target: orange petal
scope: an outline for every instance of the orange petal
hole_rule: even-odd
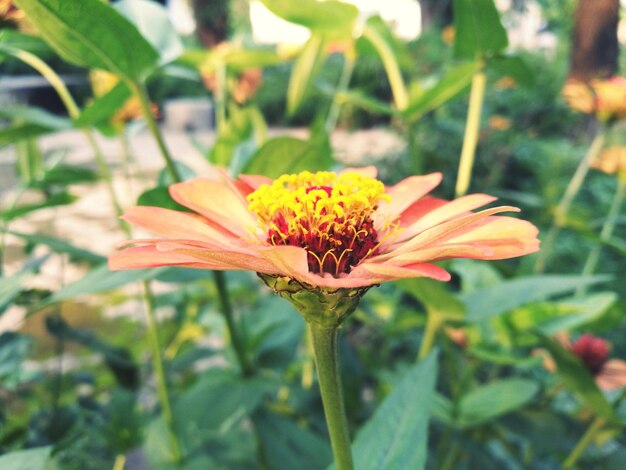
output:
[[[220,245],[230,245],[235,239],[229,232],[217,227],[210,225],[208,221],[195,215],[177,211],[156,207],[139,206],[128,209],[122,217],[125,220],[134,225],[142,228],[152,233],[168,238],[197,240]]]
[[[251,227],[255,227],[257,222],[247,209],[248,204],[243,197],[233,186],[227,183],[200,178],[170,185],[170,194],[175,201],[199,213],[211,221],[216,223],[233,233],[243,237]]]
[[[398,245],[395,249],[381,255],[384,258],[390,258],[402,253],[419,250],[429,245],[452,239],[454,237],[460,237],[474,229],[473,224],[496,213],[510,211],[519,212],[519,209],[511,206],[501,206],[494,208],[488,209],[461,217],[442,223],[424,231],[413,238],[403,243]]]
[[[273,181],[271,178],[260,175],[249,175],[241,174],[238,179],[247,184],[253,191],[259,188],[263,184],[271,185]]]
[[[449,238],[446,243],[457,243],[470,244],[474,246],[487,246],[493,249],[493,253],[481,259],[488,259],[492,260],[512,258],[539,251],[538,229],[529,222],[511,217],[497,216],[492,216],[474,223],[467,232]]]
[[[373,283],[379,283],[408,278],[421,277],[426,277],[441,281],[447,282],[451,279],[451,275],[441,267],[432,264],[418,263],[409,264],[402,266],[396,266],[386,263],[374,263],[366,261],[357,266],[349,275],[352,276],[368,278]]]
[[[391,264],[400,266],[415,263],[427,263],[449,259],[456,258],[486,259],[493,254],[494,250],[488,246],[474,246],[470,244],[440,244],[430,247],[411,252],[401,254],[386,261]],[[377,261],[376,257],[372,257],[369,261],[373,262]]]
[[[379,205],[377,212],[377,219],[392,219],[399,215],[405,210],[418,200],[427,194],[433,189],[438,186],[442,179],[442,173],[432,173],[432,174],[420,176],[411,176],[388,188],[386,192],[391,198],[391,202],[382,201]]]
[[[595,379],[598,386],[601,390],[608,391],[620,389],[626,387],[626,362],[619,359],[611,359],[605,363],[602,369],[598,375],[596,375]]]
[[[473,210],[495,201],[498,198],[484,194],[471,194],[451,201],[444,205],[438,204],[434,208],[435,204],[431,204],[432,210],[421,215],[421,217],[412,224],[406,227],[398,239],[398,242],[411,238],[425,230],[447,221],[460,216],[466,215]],[[401,226],[405,226],[402,222],[403,215],[401,218]]]
[[[110,255],[108,259],[108,266],[110,270],[122,270],[151,268],[167,266],[174,266],[205,269],[220,269],[216,266],[208,263],[200,262],[198,260],[182,254],[174,252],[159,252],[154,245],[148,245],[146,246],[140,246],[130,247]]]

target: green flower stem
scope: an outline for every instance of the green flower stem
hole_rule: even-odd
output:
[[[326,132],[330,133],[335,129],[339,116],[342,105],[342,101],[339,96],[347,91],[355,66],[355,59],[353,51],[348,51],[344,56],[344,62],[340,78],[336,90],[334,94],[325,125]]]
[[[221,271],[213,271],[213,273],[221,306],[221,310],[225,320],[235,354],[243,376],[247,377],[253,375],[253,369],[245,353],[245,348],[234,321],[233,311],[228,292],[224,273]]]
[[[620,212],[621,207],[626,196],[626,176],[618,175],[618,180],[616,190],[608,213],[600,234],[599,243],[597,243],[589,254],[583,269],[581,275],[585,276],[593,274],[597,266],[603,244],[607,243],[610,239],[615,228]],[[585,294],[585,286],[580,286],[576,292],[577,297]]]
[[[455,193],[456,197],[460,197],[466,194],[470,185],[472,170],[474,163],[476,147],[478,142],[480,127],[480,121],[486,86],[486,75],[484,71],[484,65],[481,60],[480,67],[473,77],[470,94],[468,112],[465,131],[456,184]]]
[[[54,89],[63,103],[71,119],[75,119],[79,116],[80,110],[63,81],[55,71],[42,60],[33,54],[23,50],[15,49],[10,49],[11,54],[37,71],[45,78]],[[87,129],[81,129],[94,153],[98,167],[99,173],[104,181],[115,212],[118,217],[122,214],[121,206],[117,198],[113,187],[111,174],[103,154],[92,132]],[[126,227],[125,232],[128,232]]]
[[[423,336],[418,355],[418,360],[420,361],[426,357],[432,349],[435,340],[440,327],[440,321],[435,318],[435,315],[428,313],[425,327]]]
[[[168,150],[162,135],[155,120],[151,109],[149,97],[145,86],[143,83],[131,81],[128,84],[132,91],[139,101],[148,127],[155,140],[164,159],[168,171],[171,177],[174,182],[181,182],[182,179],[176,167],[173,159]]]
[[[605,135],[603,131],[599,131],[592,142],[586,154],[579,164],[563,195],[561,200],[555,210],[552,225],[551,225],[545,238],[542,243],[542,247],[537,257],[534,268],[535,273],[542,273],[545,269],[547,258],[553,247],[560,230],[564,227],[571,204],[581,188],[589,169],[590,163],[601,150],[603,147]]]
[[[562,467],[564,470],[573,468],[587,447],[606,422],[605,418],[596,417],[578,442],[575,447],[565,460]]]
[[[161,353],[160,339],[158,333],[158,326],[155,314],[155,307],[154,298],[150,289],[148,281],[144,281],[143,284],[148,338],[152,352],[152,360],[158,394],[167,431],[171,449],[174,460],[177,463],[181,461],[182,457],[181,447],[174,429],[174,421]]]
[[[348,425],[345,411],[340,378],[337,343],[338,328],[334,326],[329,327],[318,323],[309,322],[316,362],[319,385],[335,463],[337,470],[353,470],[353,465]]]

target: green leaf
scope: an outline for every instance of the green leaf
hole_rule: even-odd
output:
[[[0,30],[0,56],[3,48],[7,48],[27,51],[41,57],[51,55],[52,51],[50,48],[40,37],[22,33],[18,31],[10,29]]]
[[[278,384],[268,379],[258,377],[244,378],[232,370],[223,370],[214,368],[206,371],[196,383],[179,397],[174,404],[175,427],[180,435],[184,437],[188,445],[192,449],[203,444],[209,437],[228,433],[233,427],[248,417],[257,409],[268,394],[275,390]]]
[[[261,410],[254,415],[253,420],[266,458],[270,468],[280,469],[278,468],[305,470],[317,470],[326,467],[332,460],[332,455],[330,447],[325,439],[306,428],[295,423],[291,419]]]
[[[508,319],[508,323],[521,331],[527,330],[531,328],[537,328],[545,334],[552,334],[562,331],[575,329],[600,318],[617,300],[617,294],[610,292],[591,294],[584,298],[573,298],[558,302],[549,302],[530,305],[513,311]]]
[[[20,292],[24,283],[33,273],[29,271],[23,271],[12,275],[0,277],[0,315],[4,312],[9,305],[17,296]]]
[[[292,137],[277,137],[267,141],[253,156],[245,167],[242,173],[263,175],[274,178],[283,174],[294,173],[306,170],[312,171],[325,170],[329,168],[333,162],[330,148],[327,141],[309,141]]]
[[[380,114],[389,115],[393,115],[395,111],[394,108],[387,103],[376,99],[367,95],[363,92],[359,90],[350,90],[336,93],[336,100],[342,104],[348,104],[359,107],[367,111]],[[329,96],[333,96],[335,93],[334,89],[330,90],[322,90]]]
[[[96,171],[88,168],[66,165],[58,165],[44,170],[44,173],[38,181],[33,182],[32,187],[46,187],[52,185],[57,185],[66,186],[74,184],[97,181],[99,177]]]
[[[76,200],[77,198],[66,192],[62,192],[53,195],[47,198],[43,201],[39,203],[28,204],[22,205],[0,213],[0,220],[9,221],[34,211],[40,210],[40,209],[70,204]]]
[[[523,87],[530,88],[535,85],[535,77],[532,70],[523,59],[522,57],[516,56],[497,56],[488,61],[488,66],[497,71],[501,74],[512,78]]]
[[[51,236],[36,234],[31,234],[9,231],[10,234],[23,239],[31,244],[38,244],[47,246],[57,253],[64,253],[69,254],[71,258],[86,261],[95,264],[99,264],[107,260],[106,258],[90,251],[80,248],[64,240]]]
[[[605,276],[591,276],[541,275],[515,279],[497,284],[492,286],[475,290],[467,294],[463,294],[459,298],[467,306],[467,321],[471,323],[484,321],[495,316],[508,312],[518,307],[559,295],[565,294],[574,290],[581,286],[587,286],[607,280]]]
[[[40,447],[13,452],[0,456],[0,468],[15,470],[43,470],[47,468],[51,465],[51,456],[52,446]]]
[[[471,82],[473,76],[478,70],[478,65],[475,61],[459,65],[451,70],[435,85],[412,99],[404,113],[407,118],[413,120],[418,120],[425,114],[441,106],[446,102],[455,97],[468,87]]]
[[[139,370],[127,349],[110,345],[99,338],[90,330],[74,328],[70,325],[59,315],[51,315],[46,317],[45,322],[46,328],[49,333],[55,337],[67,341],[74,341],[89,349],[102,355],[107,365],[111,370],[119,384],[125,388],[133,390],[138,388],[140,382],[139,377]]]
[[[155,67],[158,59],[158,53],[130,22],[109,5],[97,0],[81,0],[80,2],[53,0],[16,0],[16,4],[26,13],[29,21],[46,41],[67,61],[80,66],[106,70],[131,80],[139,80]]]
[[[37,125],[54,130],[63,130],[71,128],[72,125],[71,120],[48,112],[40,108],[28,106],[6,106],[0,108],[0,117],[19,122]]]
[[[114,116],[116,112],[122,108],[127,101],[132,95],[131,91],[124,82],[119,82],[115,87],[105,94],[97,98],[81,111],[74,123],[79,127],[89,127],[96,126],[107,123]]]
[[[455,56],[473,59],[502,51],[508,46],[507,34],[500,21],[500,17],[493,0],[454,0],[453,4],[455,33],[454,46]]]
[[[384,66],[394,99],[394,102],[399,111],[403,111],[407,108],[409,101],[408,93],[403,79],[398,61],[398,56],[394,50],[393,44],[390,39],[391,36],[385,23],[372,19],[372,21],[368,21],[364,27],[362,37],[369,42],[376,51]]]
[[[345,35],[351,34],[358,14],[358,9],[353,5],[338,1],[330,0],[326,1],[308,0],[299,0],[297,3],[290,0],[260,0],[271,12],[287,21],[304,26],[316,32],[325,32],[326,34]]]
[[[209,158],[212,163],[218,166],[223,167],[228,166],[232,161],[237,159],[236,154],[251,141],[254,131],[254,108],[241,108],[233,106],[230,110],[229,118],[224,125],[220,127],[218,136],[209,154]]]
[[[55,129],[39,125],[31,124],[17,124],[0,130],[0,147],[15,143],[27,139],[37,137],[58,131]]]
[[[472,427],[490,421],[525,405],[533,399],[540,387],[532,380],[513,378],[502,380],[482,386],[464,395],[458,405],[457,423],[462,428]]]
[[[570,390],[576,394],[588,405],[592,408],[597,415],[614,422],[618,422],[619,418],[616,416],[615,411],[596,384],[592,376],[580,360],[554,340],[539,333],[538,335],[544,346],[550,353],[557,365],[558,373],[565,384]]]
[[[289,82],[287,93],[287,114],[292,115],[296,112],[310,91],[322,65],[326,59],[328,54],[326,48],[327,41],[324,37],[318,34],[312,34],[300,52],[293,67]]]
[[[423,278],[413,278],[395,282],[399,287],[414,297],[423,304],[428,314],[436,319],[437,323],[443,324],[449,321],[461,321],[465,315],[465,306],[451,293],[445,288],[446,284],[431,279]]]
[[[433,401],[435,383],[437,375],[437,353],[431,353],[428,357],[414,366],[378,408],[372,417],[358,433],[353,446],[356,468],[363,470],[403,469],[412,469],[416,470],[424,468],[427,454],[428,426],[430,411]]]
[[[167,186],[157,186],[157,187],[147,190],[140,195],[137,200],[137,205],[142,206],[147,206],[160,207],[168,209],[189,212],[190,210],[186,207],[179,204],[172,199]]]
[[[167,10],[162,6],[152,1],[144,0],[123,0],[114,4],[114,8],[132,22],[147,41],[159,52],[160,56],[159,64],[162,65],[169,63],[177,59],[183,53],[183,43],[170,22]]]
[[[135,282],[151,279],[157,276],[167,270],[166,268],[120,271],[110,271],[107,265],[103,264],[90,271],[79,280],[60,289],[35,308],[33,311],[39,310],[44,307],[60,301],[74,298],[85,295],[105,292]]]

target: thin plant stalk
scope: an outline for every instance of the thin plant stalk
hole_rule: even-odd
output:
[[[161,357],[156,321],[154,315],[154,301],[147,282],[143,282],[144,295],[148,320],[148,330],[152,351],[153,361],[160,400],[170,439],[174,457],[177,462],[181,460],[181,452],[177,437],[172,427],[173,419]],[[44,62],[36,56],[25,51],[15,50],[14,55],[37,70],[48,81],[58,94],[67,110],[70,117],[76,119],[80,112],[78,107],[61,78]],[[103,154],[92,132],[84,128],[83,132],[94,152],[101,176],[104,180],[117,216],[121,215],[122,211],[113,186],[111,174]],[[130,231],[127,225],[120,220],[120,227],[126,235],[130,237]]]
[[[213,271],[214,278],[216,285],[222,313],[225,320],[235,354],[243,376],[247,377],[252,375],[253,369],[245,352],[245,348],[241,337],[235,325],[232,306],[228,292],[225,277],[223,271]]]
[[[615,228],[620,212],[621,207],[626,196],[626,175],[618,175],[618,180],[616,190],[606,219],[601,230],[599,241],[592,249],[588,256],[582,271],[581,276],[587,276],[593,274],[597,266],[602,248],[603,244],[607,243],[610,239]],[[577,297],[585,294],[585,286],[580,286],[576,292]]]
[[[42,60],[33,54],[23,50],[15,49],[10,51],[15,57],[32,67],[43,76],[54,89],[63,103],[71,119],[75,119],[79,116],[80,112],[79,108],[70,93],[65,84],[56,72]],[[113,187],[111,174],[104,156],[91,131],[87,129],[81,129],[94,153],[100,175],[104,181],[115,212],[118,217],[122,214],[121,206],[117,198]]]
[[[577,462],[596,435],[606,423],[606,419],[600,417],[596,417],[574,448],[565,460],[562,467],[564,470],[574,468]]]
[[[480,121],[486,86],[486,75],[484,71],[484,66],[482,63],[478,71],[474,75],[472,79],[467,119],[456,184],[455,190],[455,194],[457,198],[466,194],[470,186],[472,171],[474,163],[480,128]]]
[[[418,360],[422,361],[421,360],[425,359],[432,349],[440,326],[440,322],[435,319],[435,315],[428,313],[425,327],[423,336],[418,354]]]
[[[309,322],[314,351],[320,390],[334,458],[336,470],[354,470],[348,425],[346,416],[339,370],[338,350],[337,345],[338,328],[325,326]]]
[[[126,461],[126,456],[123,454],[118,454],[115,459],[114,464],[112,470],[124,470],[125,465]]]
[[[130,82],[129,85],[134,94],[138,98],[145,119],[149,129],[155,140],[165,162],[168,171],[171,177],[174,182],[181,182],[182,179],[171,155],[168,150],[163,137],[154,118],[151,108],[150,102],[146,88],[144,84],[137,82]]]
[[[553,248],[554,244],[561,229],[565,225],[570,207],[574,199],[580,190],[588,172],[591,161],[595,158],[602,148],[604,143],[604,132],[599,131],[592,142],[586,154],[579,164],[562,197],[554,212],[553,221],[543,242],[535,263],[534,272],[538,274],[545,270],[547,259]]]
[[[335,129],[340,113],[342,105],[340,95],[347,91],[355,66],[355,59],[353,50],[349,50],[344,55],[344,61],[340,78],[336,90],[334,94],[325,125],[325,129],[327,133],[331,133]]]
[[[176,433],[174,429],[174,421],[170,398],[165,375],[161,353],[162,352],[158,331],[158,325],[155,313],[155,306],[154,297],[150,289],[148,281],[144,281],[143,286],[148,338],[152,352],[152,360],[158,395],[162,410],[163,417],[165,421],[170,446],[175,463],[181,462],[182,456],[181,447]]]

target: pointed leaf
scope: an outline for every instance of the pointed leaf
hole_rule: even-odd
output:
[[[383,402],[358,434],[353,446],[355,465],[359,470],[410,469],[418,470],[424,468],[427,454],[428,425],[434,394],[435,381],[437,376],[437,353],[431,353],[428,357],[414,366],[392,392]]]
[[[270,468],[280,469],[278,468],[305,470],[317,470],[326,467],[332,459],[331,450],[325,439],[302,426],[298,425],[290,419],[277,414],[264,411],[260,411],[252,418],[255,426]]]
[[[16,0],[16,4],[25,12],[29,21],[41,35],[65,60],[80,66],[106,70],[128,79],[137,80],[141,78],[157,64],[158,54],[150,44],[139,32],[135,26],[110,6],[99,0],[64,1],[56,0]]]
[[[333,163],[329,147],[317,143],[292,137],[277,137],[267,141],[253,156],[246,166],[243,172],[250,174],[258,174],[274,178],[286,173],[295,173],[306,170],[312,171],[327,170]]]
[[[291,0],[260,0],[271,12],[289,22],[301,25],[315,31],[321,31],[338,34],[338,33],[351,34],[355,22],[358,15],[358,9],[352,4],[331,0],[326,1],[308,0],[301,0],[294,2]]]
[[[513,378],[502,380],[482,386],[466,394],[461,400],[459,404],[457,423],[463,428],[475,426],[494,419],[519,408],[528,403],[536,394],[539,388],[536,382],[530,380]]]
[[[415,98],[413,98],[404,113],[410,119],[417,120],[425,114],[436,109],[459,94],[468,87],[471,82],[473,75],[478,71],[478,64],[475,62],[469,62],[456,67],[449,71],[438,83]]]
[[[467,321],[471,323],[484,321],[490,318],[510,311],[518,307],[559,295],[563,295],[576,289],[580,286],[595,284],[606,280],[606,276],[591,276],[541,275],[515,279],[477,290],[460,296],[460,300],[465,303],[467,309]]]
[[[320,68],[327,56],[326,45],[326,40],[320,35],[312,34],[298,55],[291,74],[287,92],[287,113],[292,116],[298,109],[309,92],[316,78]]]
[[[75,122],[78,127],[91,127],[106,123],[113,117],[118,110],[122,108],[127,101],[132,95],[131,91],[124,82],[119,82],[115,87],[105,94],[93,100],[79,115]]]
[[[473,59],[502,51],[507,47],[508,41],[506,32],[501,23],[499,15],[493,0],[453,0],[455,33],[454,46],[455,56]]]

